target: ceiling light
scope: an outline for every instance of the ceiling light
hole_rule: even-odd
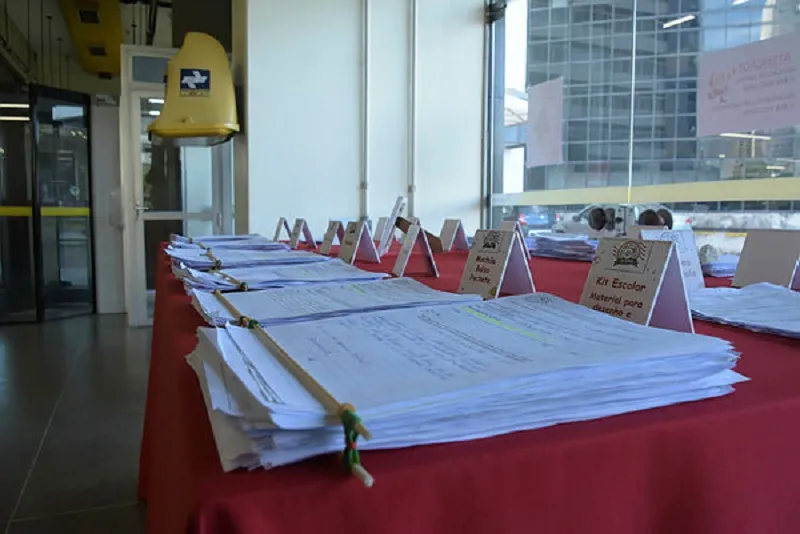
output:
[[[148,102],[152,104],[164,104],[164,102],[165,102],[163,98],[148,98]]]
[[[769,170],[785,170],[785,166],[779,165],[766,165],[766,169]]]
[[[732,5],[735,6],[743,4],[749,1],[750,0],[733,0]]]
[[[151,110],[147,112],[149,113],[148,114],[152,116],[159,116],[161,112],[158,110]]]
[[[0,116],[0,121],[16,121],[20,122],[24,121],[26,122],[30,120],[29,117],[23,116]]]
[[[697,15],[691,14],[687,15],[665,22],[662,26],[662,28],[666,29],[695,19]]]
[[[743,139],[764,140],[771,140],[771,136],[761,135],[750,134],[734,133],[722,133],[718,135],[722,136],[720,137],[737,138]]]
[[[25,103],[0,103],[0,108],[26,109],[30,108],[29,107],[29,104]]]
[[[726,154],[719,154],[719,158],[725,158],[726,156]]]

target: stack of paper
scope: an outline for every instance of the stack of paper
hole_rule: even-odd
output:
[[[541,233],[527,239],[531,254],[535,256],[584,261],[592,261],[596,252],[598,241],[591,239],[587,236],[583,235],[560,233]]]
[[[244,267],[267,265],[290,265],[330,261],[329,257],[324,256],[305,251],[289,251],[285,250],[273,251],[267,251],[240,249],[215,248],[210,251],[197,248],[176,248],[168,247],[164,250],[174,261],[188,268],[201,270]]]
[[[195,239],[190,242],[182,241],[172,241],[169,247],[181,249],[196,249],[200,250],[209,249],[217,250],[222,248],[229,249],[273,251],[289,250],[290,247],[284,243],[276,242],[260,236],[245,236],[245,238],[239,238],[235,239],[204,240]]]
[[[263,237],[259,234],[235,234],[211,235],[190,237],[177,234],[171,234],[170,239],[171,244],[189,244],[201,242],[211,246],[214,244],[236,241],[246,240]]]
[[[378,312],[266,327],[271,338],[338,401],[352,403],[374,438],[358,442],[361,449],[393,448],[473,439],[719,396],[732,392],[732,384],[746,379],[732,370],[738,357],[729,343],[719,339],[640,326],[540,293],[476,303]],[[342,449],[342,429],[336,418],[328,413],[261,342],[254,331],[228,325],[223,329],[201,329],[197,349],[187,358],[199,377],[224,470],[275,466]]]
[[[693,314],[698,318],[723,324],[727,324],[759,332],[765,332],[793,338],[800,337],[800,294],[785,287],[765,283],[749,285],[741,289],[729,288],[707,288],[690,293],[690,303]]]
[[[242,290],[241,284],[246,284],[247,289],[258,289],[277,288],[290,286],[379,280],[389,275],[382,273],[369,272],[350,265],[338,259],[331,259],[327,261],[319,261],[315,263],[272,265],[226,269],[208,272],[189,269],[179,275],[188,289],[231,291]]]
[[[702,264],[702,268],[704,276],[719,277],[734,277],[738,265],[739,259],[739,255],[723,255],[718,258]]]
[[[437,291],[410,278],[399,278],[381,282],[317,285],[260,291],[252,291],[226,295],[226,299],[244,316],[257,321],[263,326],[293,322],[308,321],[323,318],[369,312],[388,309],[408,308],[480,301],[480,295],[466,295]],[[219,326],[238,321],[240,317],[234,317],[216,295],[207,292],[192,291],[193,305],[209,324]]]

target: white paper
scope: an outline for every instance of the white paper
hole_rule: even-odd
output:
[[[384,411],[426,401],[443,400],[449,394],[472,396],[480,391],[480,387],[510,379],[517,385],[539,373],[615,362],[620,364],[637,360],[694,356],[699,360],[709,355],[730,350],[730,345],[723,340],[656,329],[647,329],[600,314],[549,295],[533,294],[495,300],[467,306],[454,306],[395,311],[319,321],[311,331],[304,325],[289,324],[267,328],[273,339],[336,398],[356,405],[363,417],[378,417]],[[254,355],[264,351],[247,331],[238,329],[234,336],[238,345]],[[260,358],[253,358],[257,366]]]
[[[750,285],[741,289],[731,288],[708,288],[690,295],[691,308],[696,317],[706,320],[732,325],[756,331],[766,332],[789,337],[800,337],[800,293],[777,285],[763,283]]]
[[[526,166],[531,167],[562,164],[564,162],[563,155],[563,76],[549,81],[532,86],[528,90],[527,157]]]
[[[243,315],[264,324],[306,321],[327,317],[388,309],[481,301],[477,295],[462,295],[434,290],[410,278],[398,278],[384,281],[304,286],[226,294],[225,298]],[[194,292],[193,297],[202,314],[213,324],[218,325],[237,321],[215,294],[203,292]]]
[[[361,449],[390,448],[473,439],[724,395],[732,391],[732,385],[745,379],[731,370],[737,359],[729,343],[717,339],[650,329],[620,321],[546,294],[537,294],[472,304],[389,311],[266,328],[270,336],[340,402],[352,402],[374,437],[358,444]],[[224,468],[282,465],[341,448],[341,427],[260,342],[252,330],[230,327],[218,330],[213,344],[201,328],[201,341],[189,359],[200,380]],[[227,435],[218,435],[221,413]],[[204,372],[196,372],[200,361]]]
[[[176,249],[168,248],[164,251],[173,259],[183,263],[188,267],[200,269],[246,267],[251,266],[272,264],[276,265],[285,264],[310,263],[324,261],[329,261],[329,258],[305,251],[291,251],[287,250],[275,251],[269,251],[238,249],[216,248],[209,251],[198,249]]]
[[[374,273],[361,270],[338,259],[310,263],[279,265],[264,265],[252,267],[225,269],[214,272],[203,272],[190,269],[182,278],[186,287],[204,290],[214,290],[218,289],[222,291],[239,290],[238,283],[243,283],[250,289],[261,289],[303,284],[337,283],[355,281],[367,281],[379,279],[387,276],[383,273]]]
[[[754,130],[766,130],[796,126],[800,121],[800,101],[798,97],[798,69],[800,58],[800,32],[795,32],[733,48],[701,54],[699,58],[699,71],[697,83],[697,137],[727,133],[749,133]]]

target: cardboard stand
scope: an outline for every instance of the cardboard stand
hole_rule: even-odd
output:
[[[468,241],[462,224],[461,219],[446,219],[443,224],[439,237],[442,244],[443,252],[458,251],[464,251],[469,250]]]
[[[800,291],[800,230],[750,230],[747,235],[732,284],[736,288],[758,283],[765,282],[783,286]]]
[[[383,235],[386,226],[388,222],[388,217],[380,217],[377,222],[373,234],[376,239],[380,239],[380,236]]]
[[[288,224],[286,217],[280,217],[277,223],[273,236],[273,241],[280,241],[282,231],[285,231],[286,235],[286,239],[291,239],[291,231]]]
[[[426,235],[419,225],[412,225],[406,233],[399,253],[392,271],[394,275],[400,277],[404,275],[409,259],[416,248],[425,257],[427,269],[426,273],[435,277],[439,277],[439,274],[431,248]]]
[[[526,258],[530,258],[530,252],[523,232],[521,226],[519,222],[515,220],[511,221],[504,221],[501,225],[501,230],[508,231],[514,231],[518,236],[524,252]]]
[[[598,249],[580,299],[581,304],[594,310],[643,325],[694,333],[693,323],[685,285],[675,244],[671,241],[649,241],[624,238],[601,238]]]
[[[340,245],[343,241],[344,233],[344,227],[341,221],[335,220],[337,221],[330,221],[324,237],[324,239],[319,251],[322,255],[329,255],[335,239],[338,239]]]
[[[352,265],[356,260],[365,261],[373,263],[380,263],[380,257],[370,234],[369,228],[364,220],[357,222],[349,222],[346,228],[342,239],[338,257],[347,263]]]
[[[518,236],[515,231],[491,230],[477,230],[464,270],[459,287],[459,293],[479,294],[485,298],[495,298],[503,294],[511,295],[533,293],[535,289],[528,262]]]
[[[387,220],[387,224],[384,226],[380,235],[376,235],[378,242],[378,253],[381,257],[387,253],[394,239],[394,226],[390,222],[396,220],[402,213],[406,205],[406,198],[400,195],[396,200],[391,213]]]
[[[316,249],[317,246],[304,218],[297,218],[291,233],[289,244],[290,248],[294,249],[298,247],[300,235],[302,234],[307,246],[312,249]]]
[[[441,239],[437,236],[420,227],[425,234],[430,247],[433,252],[438,253],[444,252],[443,251]],[[405,234],[409,232],[410,227],[414,225],[412,221],[406,218],[401,217],[397,217],[395,221],[395,227]]]

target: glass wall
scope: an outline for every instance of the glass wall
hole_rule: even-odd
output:
[[[38,321],[94,312],[94,300],[89,133],[89,99],[87,95],[38,86],[21,87],[0,96],[0,323]]]
[[[794,31],[800,24],[800,11],[795,1],[772,0],[509,0],[504,17],[494,25],[494,71],[495,115],[504,117],[501,125],[495,120],[491,210],[492,225],[506,218],[518,218],[528,233],[552,229],[577,232],[587,230],[586,207],[593,204],[617,206],[630,225],[647,207],[665,207],[672,211],[675,226],[690,225],[697,232],[699,244],[712,243],[724,251],[739,252],[747,228],[800,228],[800,183],[796,167],[800,157],[800,138],[796,126],[769,131],[733,132],[719,136],[697,138],[698,75],[698,59],[703,53],[740,46]],[[563,76],[563,164],[526,168],[527,88]]]
[[[36,300],[33,249],[33,213],[31,155],[32,127],[29,118],[29,106],[28,95],[11,92],[0,95],[0,101],[8,106],[0,109],[0,322],[36,321]]]

